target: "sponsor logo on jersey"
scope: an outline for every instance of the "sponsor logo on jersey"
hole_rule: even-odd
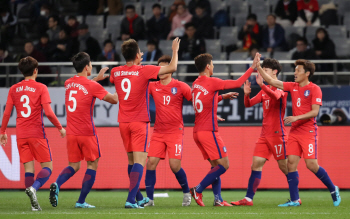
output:
[[[175,87],[174,87],[172,89],[171,87],[171,92],[174,96],[177,92],[177,88]]]
[[[293,89],[293,91],[297,91],[299,90]]]
[[[307,90],[304,92],[304,96],[307,97],[310,95],[310,90]]]
[[[224,145],[223,150],[226,154],[227,150],[225,146]]]
[[[156,91],[161,91],[163,89],[156,89]]]

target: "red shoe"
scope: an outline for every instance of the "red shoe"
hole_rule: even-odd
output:
[[[234,202],[231,202],[232,205],[239,206],[253,206],[253,201],[248,201],[248,200],[244,198],[244,199]]]
[[[233,206],[225,201],[222,201],[222,202],[219,200],[214,200],[214,202],[213,206]]]
[[[228,207],[234,206],[228,203],[228,202],[224,200],[222,203],[225,205],[223,206],[230,206]]]
[[[300,198],[298,201],[301,206],[302,202]]]
[[[194,187],[190,189],[190,192],[192,196],[196,202],[199,206],[205,206],[202,199],[203,196],[202,193],[198,193],[196,192],[196,188]]]

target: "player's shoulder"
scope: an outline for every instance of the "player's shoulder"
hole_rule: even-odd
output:
[[[176,80],[178,79],[173,79],[173,83],[181,87],[188,87],[190,86],[186,83],[182,81]]]

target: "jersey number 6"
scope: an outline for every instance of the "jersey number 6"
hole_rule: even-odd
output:
[[[193,104],[194,110],[195,112],[200,113],[203,111],[203,104],[201,100],[200,101],[199,97],[201,93],[202,92],[198,92],[196,96],[196,98],[194,98],[194,93],[192,93]],[[197,108],[197,105],[199,105],[199,108]]]

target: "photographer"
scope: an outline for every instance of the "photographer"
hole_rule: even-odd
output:
[[[249,14],[246,20],[246,24],[243,26],[238,35],[238,39],[243,41],[243,48],[239,50],[243,51],[247,51],[250,47],[251,45],[255,44],[259,46],[261,46],[262,33],[262,29],[258,22],[257,21],[257,16],[254,14]]]

